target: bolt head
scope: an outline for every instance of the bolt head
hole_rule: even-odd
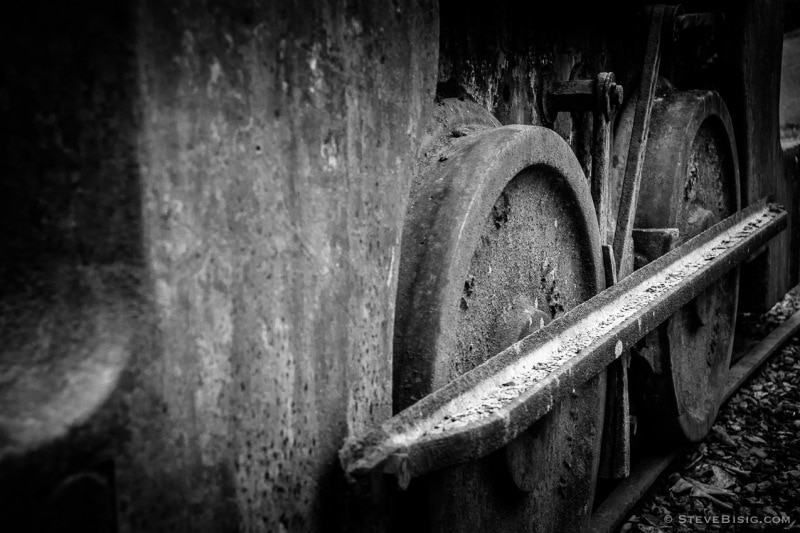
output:
[[[617,107],[621,105],[624,97],[624,91],[622,86],[618,84],[613,84],[610,90],[610,103],[612,107]]]

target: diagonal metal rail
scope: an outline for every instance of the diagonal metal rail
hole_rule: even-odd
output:
[[[362,438],[348,440],[339,454],[346,475],[353,480],[378,472],[394,475],[404,489],[412,478],[428,472],[484,456],[507,444],[533,423],[551,410],[554,404],[594,376],[644,336],[786,227],[788,214],[777,206],[761,201],[719,223],[552,322],[549,326],[534,333],[396,415]]]

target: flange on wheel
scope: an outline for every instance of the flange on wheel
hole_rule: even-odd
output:
[[[635,225],[634,246],[639,264],[645,263],[682,244],[739,209],[739,181],[737,157],[731,121],[726,107],[717,93],[709,91],[674,91],[666,88],[654,102]],[[633,370],[631,388],[643,430],[658,435],[698,442],[707,434],[718,412],[729,368],[734,336],[738,291],[738,268],[727,275],[674,315],[658,330],[647,337],[639,352],[650,363],[647,372]]]
[[[604,286],[599,234],[588,182],[568,145],[553,131],[535,126],[500,126],[479,106],[459,101],[443,101],[434,130],[430,132],[421,171],[415,183],[403,234],[395,332],[394,389],[396,410],[403,409],[594,295]],[[406,529],[438,531],[578,531],[586,524],[591,511],[602,431],[606,376],[601,374],[584,385],[506,448],[473,463],[443,470],[413,481],[405,498],[410,510],[396,513]]]

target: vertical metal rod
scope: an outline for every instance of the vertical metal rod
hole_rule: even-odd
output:
[[[630,352],[626,349],[623,354],[608,365],[606,370],[607,380],[607,390],[605,412],[604,430],[601,447],[599,474],[601,478],[610,479],[619,479],[627,477],[630,473],[630,406],[628,380],[628,368],[630,364]],[[613,249],[608,245],[602,246],[604,264],[606,271],[606,282],[608,287],[617,283],[616,270]]]
[[[634,221],[641,180],[641,174],[646,150],[647,136],[660,64],[662,33],[666,6],[653,6],[650,10],[650,25],[642,73],[636,100],[634,119],[630,140],[615,232],[613,238],[613,247],[617,262],[617,270],[621,271],[627,259],[626,252],[626,245]]]
[[[608,180],[610,160],[610,122],[601,111],[595,111],[593,118],[592,168],[591,177],[591,191],[599,224],[601,243],[605,245],[608,241],[609,223],[609,199]]]

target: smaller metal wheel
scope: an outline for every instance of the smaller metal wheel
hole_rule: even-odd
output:
[[[708,91],[677,92],[664,87],[654,104],[635,225],[641,238],[634,246],[639,266],[682,244],[739,209],[739,182],[737,158],[730,118],[724,103],[717,93]],[[658,436],[698,441],[707,434],[717,414],[730,364],[738,297],[738,270],[730,273],[675,314],[655,332],[651,333],[638,347],[638,363],[632,367],[631,384],[632,397],[641,428]],[[658,246],[647,240],[647,236],[660,241]]]

